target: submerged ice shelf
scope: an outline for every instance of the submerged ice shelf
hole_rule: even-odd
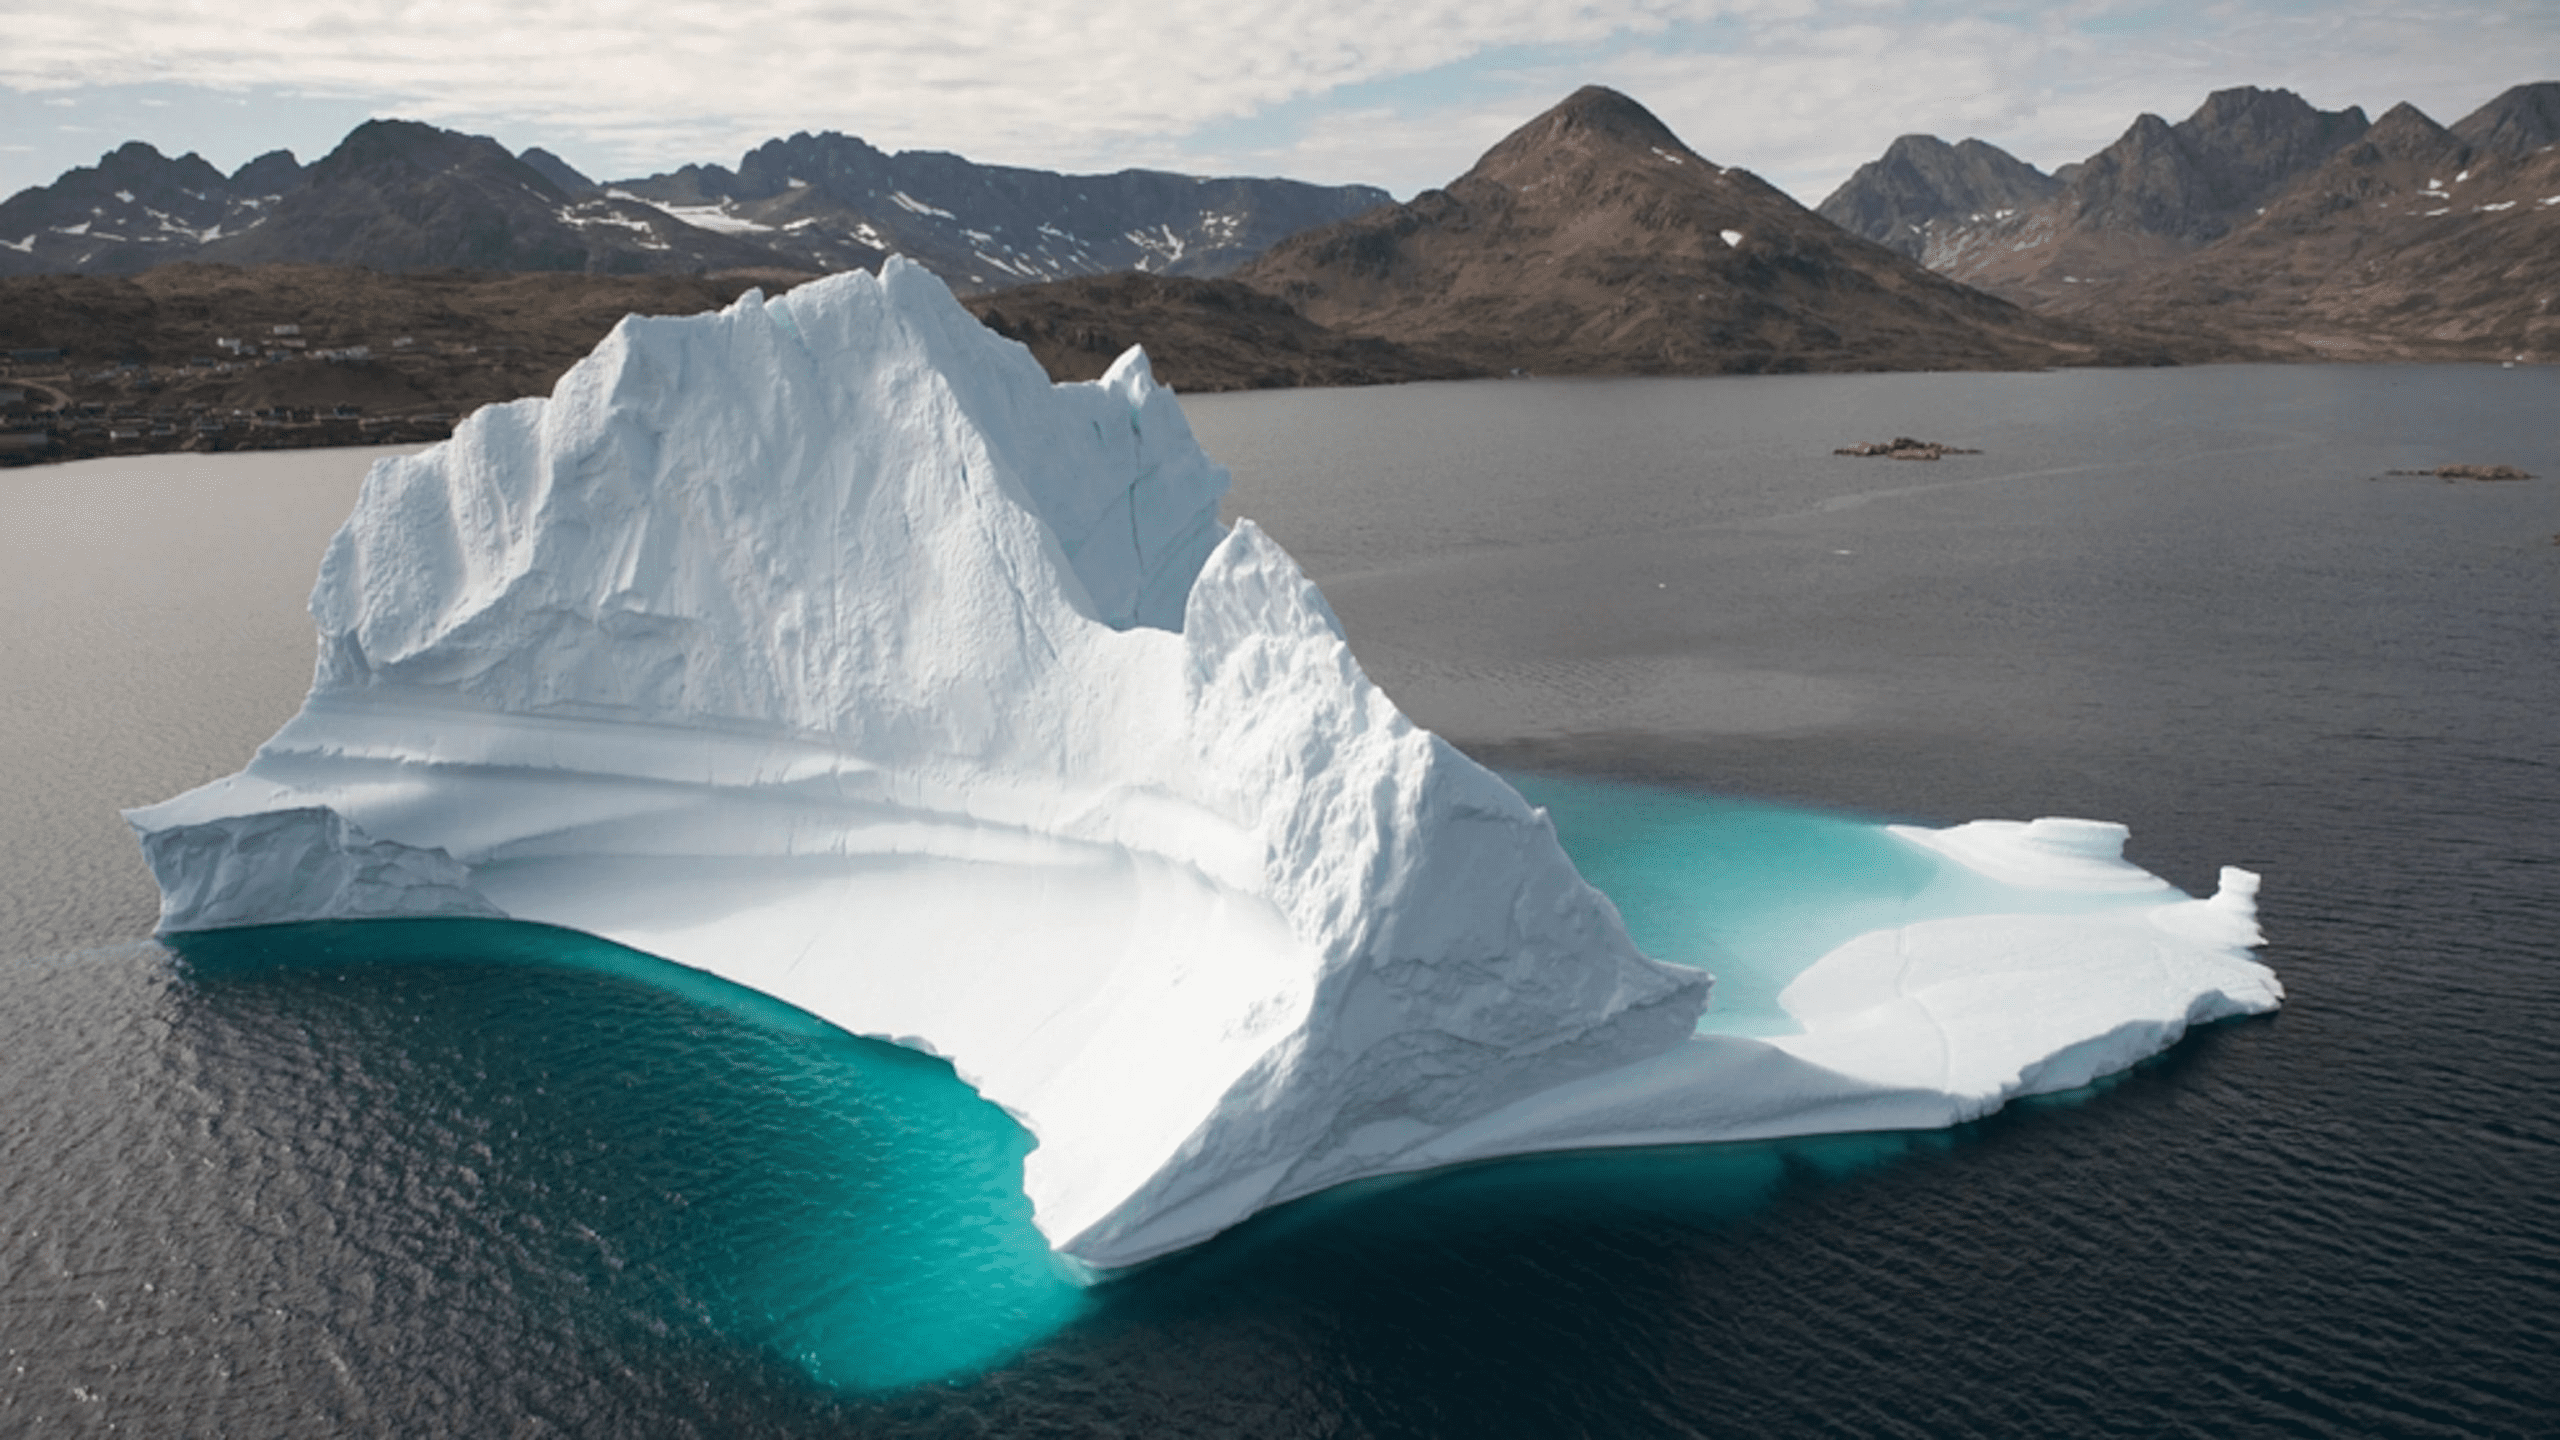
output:
[[[845,1028],[938,1053],[1038,1137],[1023,1174],[1038,1225],[1060,1251],[1108,1268],[1190,1245],[1269,1205],[1357,1177],[1536,1149],[1946,1124],[2131,1063],[2203,1019],[2274,1007],[2281,991],[2254,958],[2254,877],[2228,870],[2216,898],[2193,901],[2120,859],[2121,828],[2058,820],[1871,836],[1935,874],[1981,878],[1970,913],[1902,912],[1826,944],[1737,1025],[1700,968],[1650,960],[1563,854],[1546,813],[1399,712],[1362,674],[1323,598],[1267,536],[1216,518],[1226,483],[1134,350],[1099,383],[1052,386],[1026,352],[984,330],[925,272],[896,261],[698,318],[626,321],[546,399],[482,410],[441,447],[379,464],[325,559],[312,601],[321,654],[305,707],[237,775],[130,815],[163,892],[164,931],[368,916],[500,915],[586,931],[769,993]]]

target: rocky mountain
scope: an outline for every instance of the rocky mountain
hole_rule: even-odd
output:
[[[1817,207],[1817,213],[1843,228],[1918,260],[1924,258],[1937,231],[1958,225],[1998,222],[2057,193],[2064,183],[1988,143],[1971,138],[1952,145],[1929,135],[1905,135],[1894,141],[1881,158],[1863,165]]]
[[[1827,216],[1864,234],[1894,224],[1920,239],[1924,264],[2039,310],[2155,338],[2180,358],[2351,359],[2543,359],[2556,353],[2550,313],[2560,301],[2560,81],[2516,85],[2448,128],[2403,104],[2368,126],[2358,108],[2324,113],[2285,91],[2220,91],[2177,126],[2145,114],[2106,151],[2055,172],[2059,190],[2013,213],[1954,213],[1939,175],[1962,147],[1904,139],[1825,202]]]
[[[537,146],[518,152],[517,158],[549,181],[565,195],[575,197],[585,196],[602,189],[599,185],[554,153]]]
[[[1374,338],[1346,336],[1312,322],[1284,301],[1232,279],[1128,273],[1030,284],[973,296],[965,303],[989,327],[1029,348],[1055,380],[1096,380],[1130,345],[1144,345],[1158,381],[1186,393],[1305,386],[1352,386],[1480,376],[1483,369]]]
[[[612,185],[609,192],[646,200],[693,224],[746,238],[819,269],[845,269],[849,257],[873,250],[892,250],[919,261],[964,293],[1038,280],[1129,271],[1205,276],[1225,273],[1288,234],[1385,205],[1389,194],[1370,186],[1320,186],[1280,179],[1206,178],[1139,169],[1104,175],[1073,175],[978,163],[940,151],[884,152],[855,137],[831,132],[772,140],[745,155],[736,171],[705,165]]]
[[[226,176],[192,152],[172,160],[147,143],[133,141],[103,156],[96,166],[74,168],[49,186],[24,189],[0,204],[0,275],[71,271],[128,274],[195,253],[203,244],[258,225],[274,205],[301,185],[304,171],[288,151],[269,152]]]
[[[1554,373],[1654,373],[2024,366],[2139,357],[2107,350],[2097,337],[1944,279],[1898,254],[1833,226],[1748,172],[1720,166],[1693,151],[1639,104],[1607,88],[1585,87],[1504,139],[1445,189],[1286,240],[1237,272],[1237,278],[1285,299],[1319,324],[1499,371],[1515,368]]]
[[[1931,232],[1922,259],[1931,269],[2014,300],[2065,314],[2102,304],[2104,289],[2148,274],[2248,222],[2285,190],[2363,134],[2368,123],[2360,108],[2322,112],[2289,91],[2245,87],[2213,93],[2193,115],[2173,125],[2152,114],[2142,114],[2119,140],[2081,164],[2052,197],[2007,215],[1946,225]]]
[[[330,154],[307,169],[302,186],[279,199],[255,226],[205,242],[193,258],[228,264],[321,263],[397,271],[443,268],[632,274],[705,272],[778,266],[777,256],[762,247],[695,227],[644,203],[602,194],[571,196],[547,176],[494,141],[413,122],[375,119],[357,127]]]
[[[284,151],[261,157],[227,178],[193,154],[173,162],[139,142],[0,204],[0,273],[132,273],[173,261],[359,265],[395,271],[447,267],[631,274],[874,268],[890,249],[909,254],[965,294],[1044,279],[1134,271],[1187,275],[1223,274],[1282,236],[1386,203],[1384,190],[1273,179],[1207,178],[1146,170],[1083,176],[981,164],[943,152],[886,153],[844,134],[798,135],[751,150],[736,169],[697,165],[644,179],[600,184],[539,146],[512,155],[495,141],[404,121],[367,121],[307,172]]]
[[[2476,114],[2449,130],[2404,103],[2229,235],[2123,286],[2107,300],[2109,313],[2129,320],[2229,336],[2275,357],[2342,360],[2491,358],[2560,361],[2560,144],[2527,148],[2510,110]]]
[[[2451,133],[2483,153],[2517,157],[2560,142],[2560,82],[2540,82],[2514,86],[2453,125]]]

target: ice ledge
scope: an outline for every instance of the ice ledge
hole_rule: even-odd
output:
[[[503,913],[470,886],[469,868],[441,849],[375,839],[324,804],[217,817],[206,822],[158,828],[134,821],[146,859],[162,891],[161,930],[168,932],[322,920],[418,917],[502,917]]]

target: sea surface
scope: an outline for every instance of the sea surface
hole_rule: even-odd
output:
[[[1047,1257],[1017,1186],[1027,1135],[932,1059],[842,1034],[748,991],[571,933],[487,922],[304,926],[156,944],[154,891],[116,812],[232,771],[298,704],[312,656],[301,596],[370,456],[361,452],[109,461],[0,476],[0,1435],[888,1435],[893,1436],[2554,1435],[2560,1414],[2560,370],[2477,367],[2214,367],[2182,370],[1463,384],[1209,397],[1185,405],[1252,515],[1321,581],[1370,673],[1416,717],[1519,780],[1657,953],[1698,964],[1858,923],[1868,821],[2081,815],[2130,823],[2130,857],[2201,895],[2224,863],[2257,869],[2282,1014],[2209,1027],[2129,1075],[1951,1131],[1529,1158],[1350,1187],[1273,1211],[1194,1251],[1092,1286]],[[1980,449],[1932,464],[1834,457],[1833,447],[1906,434]],[[2388,474],[2451,462],[2518,464],[2545,479],[2471,484]]]

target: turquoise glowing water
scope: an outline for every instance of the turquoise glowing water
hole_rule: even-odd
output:
[[[418,1228],[460,1234],[486,1227],[484,1187],[512,1190],[497,1284],[510,1288],[596,1268],[651,1277],[633,1304],[644,1327],[691,1323],[789,1364],[828,1389],[867,1394],[986,1371],[1089,1313],[1096,1293],[1046,1247],[1020,1183],[1032,1137],[936,1058],[847,1034],[787,1004],[706,974],[572,931],[486,920],[280,926],[179,938],[184,973],[209,1003],[300,1015],[333,1033],[311,1082],[352,1105],[345,1128],[407,1137],[400,1164],[428,1194]],[[1720,983],[1702,1030],[1761,1035],[1795,1030],[1777,999],[1788,981],[1828,950],[1866,930],[1929,916],[2051,906],[2055,901],[1992,883],[1894,838],[1873,820],[1624,782],[1520,776],[1515,783],[1552,814],[1575,862],[1610,895],[1649,954],[1715,971]],[[1608,1171],[1615,1204],[1709,1216],[1748,1213],[1800,1168],[1858,1168],[1901,1152],[1902,1142],[1850,1137],[1793,1145],[1730,1146],[1665,1165],[1658,1157]],[[1451,1224],[1450,1206],[1534,1211],[1587,1202],[1599,1170],[1578,1160],[1509,1172],[1474,1166],[1454,1189],[1394,1180],[1297,1207],[1258,1229],[1254,1250],[1394,1191],[1389,1224]],[[595,1159],[566,1184],[545,1177],[566,1156]]]
[[[490,1279],[511,1289],[578,1270],[649,1277],[636,1302],[651,1328],[692,1322],[791,1362],[825,1386],[871,1391],[984,1368],[1075,1317],[1086,1294],[1040,1238],[1020,1183],[1029,1135],[933,1057],[850,1035],[769,996],[572,931],[503,922],[464,920],[282,926],[184,937],[183,967],[214,1006],[300,1011],[346,1047],[320,1061],[341,1072],[312,1078],[365,1111],[347,1124],[407,1138],[406,1172],[428,1192],[421,1229],[478,1230],[495,1211],[512,1234]]]
[[[1634,940],[1654,958],[1710,970],[1718,981],[1699,1031],[1747,1036],[1800,1032],[1779,1001],[1785,986],[1822,955],[1863,933],[1932,919],[1981,914],[2087,912],[2115,903],[2161,903],[2157,892],[2103,898],[2038,892],[2002,884],[1894,837],[1876,821],[1798,807],[1606,780],[1517,775],[1509,777],[1529,800],[1548,808],[1565,848],[1585,877],[1616,902]]]

